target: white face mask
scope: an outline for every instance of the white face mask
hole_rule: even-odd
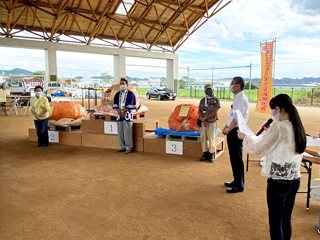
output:
[[[38,98],[39,97],[42,95],[42,92],[35,92],[35,94]]]
[[[238,89],[234,89],[234,86],[232,85],[231,84],[229,88],[230,92],[233,92]]]
[[[278,113],[275,117],[274,114],[275,109],[271,109],[271,114],[273,118],[277,121],[280,121],[279,116],[280,116],[280,112],[278,112]]]
[[[120,85],[120,89],[123,91],[128,87],[125,85]]]

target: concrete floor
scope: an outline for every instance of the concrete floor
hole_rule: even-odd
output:
[[[205,162],[198,162],[196,158],[179,156],[136,152],[129,155],[117,154],[113,150],[52,144],[47,148],[36,148],[36,143],[28,141],[28,128],[33,126],[32,117],[10,115],[5,118],[2,112],[0,116],[1,147],[1,239],[90,239],[179,239],[183,240],[198,239],[224,239],[228,240],[269,239],[268,216],[266,201],[266,178],[261,176],[259,163],[250,163],[250,170],[246,175],[246,190],[242,193],[230,195],[225,192],[224,182],[232,180],[232,174],[227,151],[212,164]],[[320,236],[316,233],[320,203],[311,198],[309,211],[305,209],[306,194],[298,194],[293,214],[293,239],[316,239]],[[149,107],[148,117],[160,119],[160,126],[167,127],[167,119],[174,106],[183,103],[192,103],[198,105],[199,100],[191,99],[181,99],[174,101],[162,101],[142,99],[142,103]],[[319,130],[320,108],[307,106],[298,108],[308,135],[317,134]],[[248,124],[254,132],[258,131],[262,124],[271,116],[254,112],[255,104],[250,104],[250,116]],[[231,102],[221,101],[222,107],[219,111],[219,127],[223,128],[229,113]],[[320,177],[320,165],[313,165],[313,178]],[[307,178],[303,174],[301,184],[301,190],[306,190]]]

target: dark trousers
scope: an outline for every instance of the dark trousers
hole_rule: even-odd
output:
[[[41,120],[34,120],[35,127],[37,132],[38,140],[38,146],[48,146],[48,118]]]
[[[234,178],[233,185],[235,188],[244,189],[244,165],[242,157],[242,152],[243,140],[239,139],[237,135],[237,133],[238,127],[236,127],[231,130],[227,136],[227,140],[229,152],[230,160]]]
[[[296,194],[300,186],[300,179],[292,180],[274,180],[270,178],[268,179],[267,194],[267,201],[269,213],[269,218],[270,234],[271,240],[290,240],[292,231],[291,226],[291,216],[294,205]]]

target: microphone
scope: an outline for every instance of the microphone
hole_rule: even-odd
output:
[[[270,125],[273,121],[273,120],[271,117],[262,127],[256,135],[257,136],[258,136],[264,131],[264,127],[269,127]]]

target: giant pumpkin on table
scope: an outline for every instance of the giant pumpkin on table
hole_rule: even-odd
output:
[[[181,132],[188,131],[200,131],[200,127],[197,125],[198,113],[198,106],[197,106],[193,104],[181,104],[176,106],[170,115],[168,121],[169,128],[172,130]],[[182,107],[182,112],[181,110]]]
[[[117,84],[113,85],[103,93],[101,100],[101,105],[104,111],[109,111],[113,109],[114,97],[116,93],[120,91],[120,84]],[[136,108],[138,109],[140,105],[139,95],[136,90],[132,85],[128,85],[128,90],[132,91],[134,93],[136,100]]]
[[[85,109],[79,104],[71,102],[66,102],[60,103],[55,101],[50,103],[50,108],[51,117],[48,119],[52,120],[56,120],[57,121],[63,118],[77,119],[85,114]]]

